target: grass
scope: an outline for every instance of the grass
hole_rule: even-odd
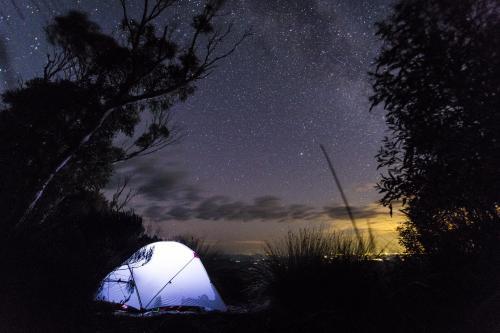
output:
[[[319,308],[325,311],[332,311],[338,313],[345,313],[356,307],[365,300],[370,298],[380,285],[379,280],[381,263],[373,260],[379,256],[375,253],[374,237],[360,238],[338,232],[328,232],[319,227],[310,229],[302,229],[297,232],[289,232],[283,239],[273,242],[267,243],[265,259],[253,269],[253,279],[248,290],[258,297],[268,297],[273,307],[277,307],[287,311],[302,312],[315,312]]]
[[[375,246],[373,237],[359,239],[348,235],[342,232],[330,231],[326,231],[322,228],[304,228],[296,232],[288,232],[284,238],[275,242],[266,242],[266,254],[270,259],[279,261],[286,260],[288,265],[305,264],[310,262],[323,261],[330,262],[336,260],[358,260],[371,258],[374,256]]]
[[[84,332],[157,332],[168,330],[178,332],[256,332],[260,333],[283,332],[372,332],[376,331],[420,333],[427,332],[492,332],[500,326],[498,319],[498,288],[487,283],[498,284],[497,273],[492,265],[490,276],[471,265],[456,267],[432,266],[425,257],[406,256],[389,260],[380,255],[370,234],[360,238],[353,234],[333,232],[320,228],[311,228],[288,233],[281,239],[266,244],[266,255],[262,257],[251,257],[241,260],[217,252],[202,239],[190,236],[178,239],[199,253],[213,281],[226,303],[251,311],[192,315],[172,315],[163,317],[141,318],[118,317],[104,311],[78,313],[82,317],[54,316],[45,318],[51,332],[65,331]],[[29,330],[33,324],[26,322],[27,328],[23,330],[24,321],[8,327],[0,319],[0,331],[11,332],[43,331],[38,325],[36,330]],[[257,306],[265,303],[270,306],[262,308]],[[30,319],[37,312],[28,314]],[[484,263],[476,265],[485,267]]]

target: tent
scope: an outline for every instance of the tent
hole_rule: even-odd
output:
[[[96,300],[118,304],[125,308],[130,308],[142,311],[158,310],[184,310],[194,309],[206,311],[226,311],[226,307],[216,289],[212,284],[206,271],[200,259],[194,251],[181,243],[169,241],[163,241],[150,244],[142,248],[133,255],[122,265],[107,275],[102,282],[96,296]]]

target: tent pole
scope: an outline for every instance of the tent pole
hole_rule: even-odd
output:
[[[134,287],[136,291],[139,302],[139,304],[142,311],[143,308],[142,303],[139,291],[137,287],[135,279],[132,268],[130,266],[128,262],[127,265],[127,266],[130,272],[134,286]]]

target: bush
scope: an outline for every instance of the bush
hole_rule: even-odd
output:
[[[380,263],[374,260],[378,256],[374,253],[375,247],[372,236],[367,239],[357,239],[352,236],[337,232],[327,232],[321,229],[303,229],[295,233],[290,231],[283,240],[267,243],[265,259],[254,270],[252,290],[258,296],[264,294],[269,297],[273,305],[283,309],[302,312],[327,311],[347,313],[365,303],[372,298],[372,294],[377,291]]]
[[[4,267],[0,276],[0,292],[4,299],[0,305],[0,331],[32,331],[36,327],[38,331],[64,331],[69,327],[74,328],[89,318],[93,307],[94,296],[103,278],[115,267],[121,263],[139,248],[153,240],[145,234],[141,217],[129,212],[118,212],[111,209],[101,195],[94,193],[82,193],[81,196],[69,198],[54,215],[30,231],[4,238],[0,245],[0,252]]]

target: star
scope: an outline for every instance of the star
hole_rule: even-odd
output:
[[[378,173],[374,159],[385,131],[385,120],[381,113],[369,112],[370,83],[367,74],[380,46],[376,37],[374,24],[389,12],[391,0],[355,1],[292,0],[286,1],[254,0],[227,1],[228,7],[220,17],[219,26],[234,20],[233,33],[235,38],[249,27],[253,27],[253,35],[203,81],[198,82],[195,94],[184,103],[176,104],[172,114],[173,123],[182,133],[179,143],[157,153],[148,160],[131,161],[127,167],[132,168],[148,163],[158,166],[155,171],[139,176],[153,181],[172,163],[185,174],[186,186],[195,186],[207,197],[219,195],[252,203],[255,198],[268,195],[276,196],[285,204],[306,202],[319,208],[340,200],[337,193],[332,196],[331,182],[319,144],[327,148],[351,203],[355,205],[376,201],[378,197],[375,191],[360,194],[353,190],[359,185],[377,182]],[[117,0],[61,0],[57,1],[15,0],[21,5],[17,9],[8,1],[0,10],[0,39],[8,54],[0,59],[0,89],[4,89],[7,82],[27,81],[43,71],[46,53],[51,51],[42,30],[53,15],[60,15],[71,9],[86,11],[104,31],[116,33],[122,12]],[[192,14],[200,9],[200,1],[182,1],[171,16],[177,23],[173,32],[179,41],[190,34]],[[137,212],[158,203],[143,200]],[[130,1],[134,11],[140,11],[139,2]],[[39,9],[33,11],[31,3],[38,4]]]

